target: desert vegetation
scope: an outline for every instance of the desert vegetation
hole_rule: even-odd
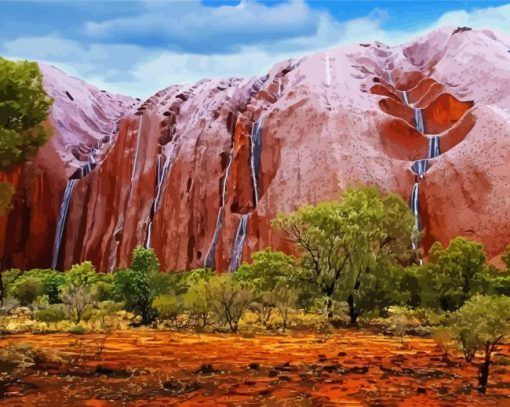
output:
[[[64,273],[52,270],[7,270],[2,275],[4,290],[0,321],[3,334],[38,333],[49,334],[63,332],[73,335],[86,334],[101,335],[95,355],[102,355],[107,336],[115,331],[141,328],[225,335],[230,332],[247,337],[262,335],[287,335],[296,332],[312,332],[322,335],[353,329],[394,336],[403,347],[411,336],[430,337],[441,356],[441,362],[458,366],[460,356],[468,366],[478,365],[477,386],[480,393],[487,392],[492,364],[501,362],[497,355],[510,334],[510,248],[503,258],[507,268],[501,270],[489,265],[482,244],[460,237],[454,238],[446,248],[438,243],[434,244],[425,263],[421,266],[418,261],[422,254],[412,249],[413,217],[400,197],[393,194],[383,194],[375,188],[357,188],[346,191],[338,201],[303,207],[290,214],[282,214],[275,219],[274,226],[283,231],[296,247],[296,256],[268,249],[256,253],[234,273],[219,274],[207,269],[164,273],[153,250],[140,247],[134,249],[130,267],[106,274],[98,272],[90,262],[77,263]],[[24,348],[6,348],[1,356],[10,369],[2,385],[4,389],[22,380],[35,364],[33,352]]]

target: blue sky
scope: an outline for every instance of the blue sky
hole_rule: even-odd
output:
[[[392,45],[404,42],[413,37],[444,25],[491,29],[510,34],[510,3],[502,1],[369,1],[244,0],[240,1],[206,0],[76,1],[0,1],[0,55],[10,58],[27,58],[50,63],[101,88],[135,96],[146,97],[171,84],[193,82],[205,77],[246,76],[262,74],[280,60],[349,43],[378,40]]]

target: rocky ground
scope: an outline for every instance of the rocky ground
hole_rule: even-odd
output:
[[[18,386],[12,386],[0,401],[0,406],[102,406],[125,405],[148,406],[187,405],[222,406],[331,406],[335,405],[396,406],[510,406],[510,345],[503,345],[495,359],[487,394],[482,396],[476,390],[477,364],[466,364],[460,354],[456,354],[447,362],[442,360],[441,353],[431,338],[405,337],[403,343],[397,338],[360,330],[342,330],[332,334],[320,334],[293,332],[285,336],[249,336],[184,333],[157,331],[118,331],[108,335],[92,334],[9,335],[0,340],[0,347],[27,343],[48,356],[48,360],[39,363]]]

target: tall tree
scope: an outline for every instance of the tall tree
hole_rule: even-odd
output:
[[[41,123],[46,119],[53,101],[46,93],[43,86],[43,78],[38,66],[35,62],[21,61],[15,62],[0,58],[0,172],[9,171],[29,160],[48,139],[50,135],[49,129],[44,128]],[[10,208],[11,198],[15,191],[11,184],[4,182],[0,182],[0,217]],[[3,289],[1,275],[4,266],[0,263],[0,304],[3,299]]]
[[[347,301],[351,323],[355,325],[361,309],[358,305],[357,295],[368,276],[374,275],[375,269],[383,263],[390,265],[400,262],[408,262],[412,258],[411,241],[414,220],[411,212],[404,201],[396,194],[383,195],[380,191],[372,187],[350,189],[344,192],[339,201],[326,202],[313,206],[305,206],[288,215],[279,215],[273,224],[284,231],[289,239],[295,243],[301,255],[304,279],[316,286],[327,299],[328,316],[332,318],[332,296],[339,296]]]

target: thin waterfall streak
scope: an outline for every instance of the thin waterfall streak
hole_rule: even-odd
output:
[[[387,74],[388,78],[388,82],[392,85],[394,85],[394,84],[390,71],[389,72],[388,62],[386,62],[385,65],[385,70]]]
[[[281,78],[278,78],[278,99],[280,99],[282,94],[282,82]]]
[[[137,133],[137,140],[136,145],[135,156],[133,162],[133,166],[131,178],[131,183],[133,180],[135,175],[138,157],[140,138],[143,120],[143,116],[144,115],[140,116],[139,125]]]
[[[164,188],[169,171],[173,162],[173,158],[171,157],[167,159],[162,168],[161,163],[163,156],[162,154],[158,154],[157,161],[156,188],[156,194],[153,202],[151,207],[151,211],[149,216],[149,220],[147,226],[147,231],[145,240],[144,245],[145,248],[149,248],[151,244],[152,236],[152,230],[154,217],[156,213],[160,207]]]
[[[251,153],[250,158],[250,162],[252,181],[254,192],[254,196],[255,206],[257,206],[259,201],[259,196],[258,175],[260,164],[261,133],[262,120],[260,117],[254,124],[250,137]]]
[[[234,241],[234,247],[233,245],[231,260],[229,269],[232,272],[236,271],[239,267],[241,261],[244,244],[247,234],[247,227],[249,216],[249,214],[243,214],[240,218]]]
[[[403,97],[403,102],[404,100],[405,104],[409,106],[409,103],[407,91],[403,91],[402,93]]]
[[[214,258],[216,246],[219,239],[219,235],[222,225],[223,207],[220,207],[219,211],[218,211],[215,229],[214,235],[204,260],[204,268],[214,268]]]
[[[423,117],[422,110],[420,109],[414,108],[414,112],[416,125],[417,130],[421,132],[421,133],[425,133]]]
[[[418,160],[413,162],[411,168],[414,173],[421,178],[423,178],[428,168],[428,159],[421,159],[423,160]]]
[[[77,179],[70,179],[67,183],[60,209],[55,235],[53,251],[52,256],[52,263],[51,268],[56,269],[60,252],[60,249],[66,222],[69,206],[73,190],[75,186],[78,181]]]
[[[440,149],[440,140],[438,136],[434,136],[430,138],[429,137],[428,156],[430,158],[435,158],[439,156],[441,154]]]
[[[420,183],[416,182],[413,187],[410,202],[410,206],[414,216],[415,222],[414,228],[416,235],[420,232],[421,228],[420,221],[420,215],[419,210],[420,212],[419,191],[419,184]],[[419,242],[418,238],[413,237],[412,244],[413,249],[416,250],[419,246]]]
[[[224,206],[226,202],[227,183],[233,161],[234,155],[234,147],[232,144],[229,160],[222,183],[222,190],[221,194],[220,207],[218,211],[214,235],[204,260],[204,268],[214,268],[214,259],[216,247],[217,243],[219,239],[219,234],[221,229],[222,223],[222,219],[224,210]]]
[[[331,80],[330,67],[330,57],[329,52],[326,52],[325,67],[325,69],[326,83],[329,88]]]

